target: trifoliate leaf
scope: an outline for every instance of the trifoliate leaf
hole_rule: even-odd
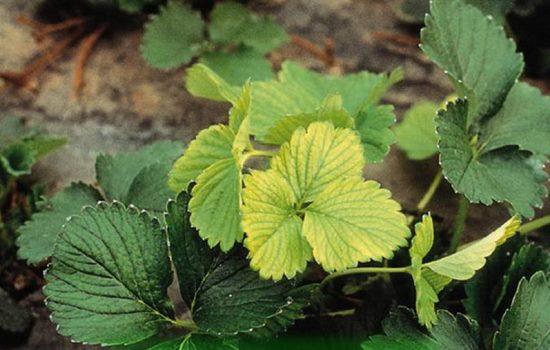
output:
[[[54,249],[54,245],[63,225],[68,217],[79,213],[82,207],[86,205],[95,205],[98,201],[103,199],[100,193],[94,187],[81,183],[73,183],[62,191],[58,193],[50,200],[45,202],[45,208],[40,212],[34,214],[29,222],[28,220],[18,231],[19,235],[17,241],[18,249],[18,256],[31,264],[37,264],[52,255]]]
[[[429,158],[437,153],[437,146],[438,138],[436,132],[435,118],[438,110],[438,106],[432,102],[424,101],[412,106],[405,115],[403,121],[394,128],[397,142],[397,146],[407,154],[408,158],[415,160],[421,160]]]
[[[196,55],[202,50],[204,40],[204,24],[199,13],[194,11],[189,7],[178,1],[170,0],[167,5],[161,8],[159,14],[152,16],[150,21],[145,27],[145,32],[141,49],[142,54],[145,60],[152,66],[156,68],[165,69],[175,68],[190,61]]]
[[[485,117],[493,115],[500,109],[510,90],[521,73],[523,68],[523,60],[521,54],[516,53],[516,47],[513,41],[506,38],[505,32],[476,8],[457,0],[432,0],[430,8],[430,14],[426,18],[426,26],[421,33],[423,51],[438,65],[445,71],[452,81],[459,95],[467,98],[471,104],[466,121],[467,126]]]
[[[286,116],[314,112],[325,98],[329,95],[339,94],[342,98],[344,108],[351,116],[355,116],[369,104],[376,104],[391,85],[400,80],[402,76],[401,71],[394,71],[389,75],[364,72],[338,77],[324,75],[305,69],[294,63],[288,61],[283,63],[281,70],[278,75],[278,80],[253,83],[251,114],[252,133],[258,136],[261,141],[265,135],[276,122]]]
[[[354,120],[342,106],[342,99],[340,95],[329,95],[323,101],[318,109],[314,112],[287,116],[275,123],[269,130],[264,138],[264,142],[270,144],[280,145],[290,140],[294,131],[300,127],[307,128],[312,122],[330,121],[335,127],[349,128],[353,128],[354,124]]]
[[[173,196],[173,192],[167,187],[168,176],[171,166],[171,162],[163,162],[150,165],[142,169],[135,177],[128,191],[128,195],[122,199],[126,204],[132,204],[141,209],[148,210],[157,215],[163,212],[166,205],[166,201]]]
[[[18,177],[23,175],[27,175],[31,173],[31,168],[36,161],[36,152],[22,142],[9,144],[9,145],[0,151],[0,170],[2,170],[9,175],[14,177]]]
[[[493,310],[500,316],[510,304],[519,283],[522,278],[530,278],[536,271],[543,271],[550,274],[550,254],[540,247],[532,243],[523,246],[513,257],[510,265],[503,277],[502,283],[502,287],[495,301]]]
[[[190,181],[196,180],[196,185],[192,191],[193,197],[190,202],[191,220],[194,227],[198,228],[202,238],[208,240],[209,245],[213,247],[219,244],[223,251],[229,251],[236,241],[241,241],[243,236],[240,211],[241,204],[243,152],[251,147],[248,129],[248,113],[250,102],[250,89],[248,83],[243,89],[242,95],[237,101],[230,114],[230,126],[220,125],[213,126],[199,134],[181,158],[175,163],[170,175],[170,185],[172,189],[181,191],[186,189]]]
[[[515,234],[521,222],[517,218],[513,217],[506,222],[501,226],[490,234],[465,246],[455,253],[437,260],[424,264],[423,267],[431,269],[435,273],[457,280],[466,280],[472,277],[485,263],[485,259],[494,251],[497,246],[502,244],[509,238]]]
[[[367,162],[376,163],[382,161],[385,156],[389,151],[390,147],[395,141],[395,134],[389,128],[394,124],[396,119],[393,111],[393,107],[389,105],[376,106],[371,104],[359,112],[355,119],[355,127],[360,135],[364,150],[364,155]]]
[[[194,140],[190,143],[183,156],[175,162],[170,173],[169,185],[172,190],[176,192],[186,190],[188,185],[193,181],[206,169],[215,163],[220,160],[228,159],[233,157],[231,150],[235,137],[235,133],[231,128],[224,125],[214,125],[206,129],[201,131]]]
[[[474,277],[465,283],[464,287],[467,297],[463,302],[468,315],[476,320],[484,329],[488,329],[499,321],[501,317],[495,317],[493,310],[497,295],[502,287],[502,281],[505,274],[511,263],[512,258],[524,243],[524,237],[518,235],[513,237],[496,249],[487,259],[486,263],[483,268],[478,271]]]
[[[513,145],[517,146],[522,150],[528,151],[544,155],[550,155],[550,97],[542,95],[540,91],[536,88],[532,87],[525,83],[517,83],[511,90],[501,109],[491,118],[483,126],[480,137],[480,143],[484,145],[484,152],[498,149],[502,147]]]
[[[347,177],[360,179],[363,171],[364,162],[361,144],[358,136],[354,131],[347,129],[335,128],[331,122],[317,122],[309,125],[308,129],[300,128],[295,131],[290,141],[282,146],[278,154],[271,160],[271,167],[282,175],[290,185],[300,205],[310,202],[329,185],[336,180]]]
[[[332,183],[323,190],[305,210],[305,217],[303,227],[303,234],[313,248],[313,255],[326,271],[337,271],[356,266],[358,262],[364,262],[372,260],[380,261],[384,258],[393,258],[393,251],[400,247],[405,246],[410,233],[407,227],[405,216],[400,212],[400,205],[390,198],[390,192],[384,189],[380,189],[380,185],[373,181],[363,182],[361,178],[348,178],[338,182]]]
[[[293,298],[292,284],[286,280],[278,283],[268,280],[263,280],[248,267],[248,262],[239,247],[227,254],[221,254],[215,250],[210,250],[205,242],[200,239],[197,232],[188,223],[187,203],[189,196],[183,192],[178,197],[176,202],[171,202],[168,207],[167,223],[171,250],[177,272],[183,299],[189,308],[193,319],[200,331],[215,335],[233,335],[237,333],[250,333],[271,324],[271,320],[283,314],[287,308],[293,307],[295,302]],[[302,304],[298,297],[296,303]]]
[[[235,159],[232,157],[218,161],[210,166],[197,177],[197,183],[192,192],[192,198],[189,205],[189,209],[191,213],[191,222],[199,231],[202,238],[208,240],[208,244],[213,247],[219,244],[222,251],[227,251],[232,248],[235,242],[241,241],[244,234],[241,225],[240,204],[240,198],[242,186],[242,179],[241,168]]]
[[[29,312],[23,307],[19,305],[11,298],[7,292],[0,288],[0,334],[6,335],[5,333],[13,334],[25,332],[31,324],[32,318]]]
[[[546,349],[550,347],[550,338],[547,333],[550,328],[550,314],[547,309],[550,302],[550,281],[544,271],[539,271],[532,276],[529,280],[522,279],[515,295],[511,306],[505,313],[502,319],[499,331],[495,334],[494,341],[494,349]]]
[[[140,212],[134,208],[126,208],[121,204],[117,202],[110,205],[103,203],[94,208],[90,207],[85,208],[80,215],[73,217],[65,226],[56,244],[51,266],[46,275],[48,283],[44,290],[47,297],[47,304],[52,313],[52,321],[58,325],[59,332],[78,341],[93,344],[117,345],[138,342],[155,334],[169,323],[172,311],[168,305],[167,289],[172,280],[172,276],[165,235],[157,220],[152,218],[145,212]]]
[[[161,141],[142,148],[135,152],[125,153],[121,153],[114,155],[99,155],[96,160],[96,174],[97,180],[104,191],[108,199],[126,202],[127,196],[135,196],[135,194],[130,194],[129,192],[136,177],[145,168],[157,163],[166,163],[171,164],[177,157],[181,155],[182,147],[180,143],[171,141]],[[157,180],[163,178],[165,174],[158,174],[159,178]]]
[[[260,81],[272,79],[274,75],[270,61],[266,59],[263,53],[254,49],[246,47],[240,47],[235,50],[230,52],[220,51],[214,51],[205,53],[201,55],[199,62],[204,64],[209,67],[215,72],[224,80],[229,84],[233,86],[242,86],[249,78],[253,81]]]
[[[243,228],[247,234],[245,245],[250,251],[249,255],[251,259],[250,264],[254,270],[258,270],[261,277],[279,280],[284,276],[288,278],[293,278],[297,272],[303,272],[312,255],[310,246],[301,233],[302,227],[302,221],[296,212],[294,206],[297,200],[293,191],[282,175],[273,170],[263,171],[254,171],[249,175],[245,176],[245,189],[243,195],[243,200],[245,204],[243,208]]]
[[[395,311],[391,311],[389,316],[383,321],[382,326],[385,336],[379,335],[371,336],[370,339],[362,344],[363,350],[377,350],[381,349],[404,350],[412,349],[419,350],[465,349],[477,350],[480,349],[479,342],[479,338],[477,334],[477,324],[464,315],[460,314],[454,316],[446,310],[438,310],[437,315],[440,320],[440,322],[432,328],[428,334],[421,331],[416,324],[413,313],[408,309],[401,307]]]
[[[255,49],[262,53],[266,53],[278,47],[287,41],[288,37],[283,28],[271,19],[262,17],[255,15],[240,4],[233,2],[224,2],[216,4],[210,16],[209,32],[212,42],[223,45],[240,44],[244,44]]]
[[[532,206],[542,206],[541,197],[548,193],[544,184],[547,177],[542,168],[542,162],[526,153],[513,148],[501,148],[494,150],[487,150],[476,138],[469,135],[466,120],[470,103],[466,101],[459,101],[454,104],[449,104],[446,111],[440,111],[436,120],[438,133],[440,138],[439,145],[443,173],[456,191],[465,195],[472,202],[479,202],[488,205],[495,201],[508,201],[517,213],[529,217],[534,214]],[[483,138],[490,141],[490,134]]]
[[[240,88],[236,86],[233,86],[226,81],[210,68],[203,64],[197,63],[186,70],[186,77],[185,82],[186,88],[192,95],[218,101],[226,101],[233,102],[239,97]]]

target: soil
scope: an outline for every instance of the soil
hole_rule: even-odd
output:
[[[37,125],[54,134],[68,137],[71,144],[41,162],[33,175],[47,184],[47,190],[51,193],[73,181],[94,182],[94,159],[98,153],[128,151],[158,139],[173,139],[189,141],[203,128],[226,120],[228,105],[195,98],[186,92],[183,81],[184,69],[161,71],[149,68],[140,56],[139,47],[142,34],[141,26],[136,25],[122,31],[108,30],[93,52],[85,71],[85,82],[80,99],[71,98],[74,47],[43,74],[38,81],[38,91],[34,94],[9,89],[0,93],[0,116],[10,114],[23,116],[33,125]],[[405,72],[405,79],[388,93],[384,102],[395,105],[398,118],[415,102],[423,99],[440,101],[453,91],[442,73],[424,57],[416,45],[401,43],[399,39],[415,40],[419,29],[401,24],[385,1],[321,0],[268,0],[251,3],[256,10],[275,16],[288,32],[322,45],[327,38],[334,39],[336,56],[344,73],[365,70],[383,72],[401,66]],[[394,197],[406,208],[413,208],[438,170],[437,159],[420,162],[409,161],[394,147],[383,164],[368,165],[365,170],[365,178],[374,179],[393,192]],[[18,70],[37,54],[39,48],[30,35],[30,29],[16,22],[15,17],[22,15],[30,17],[38,1],[2,0],[0,4],[0,70]],[[74,344],[57,334],[43,306],[41,291],[37,289],[20,300],[21,304],[29,306],[36,320],[28,340],[12,349],[58,349],[91,348]],[[504,207],[497,205],[490,208],[474,204],[467,222],[466,240],[485,233],[503,221],[509,215]],[[443,225],[449,226],[457,206],[457,199],[449,185],[445,183],[439,189],[429,209],[443,220]],[[289,44],[272,55],[275,62],[288,58],[325,72],[325,66],[299,47]]]

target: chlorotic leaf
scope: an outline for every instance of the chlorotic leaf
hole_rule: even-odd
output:
[[[283,64],[277,80],[266,82],[253,82],[251,111],[250,115],[252,128],[251,132],[261,140],[275,123],[286,116],[314,112],[328,95],[338,94],[342,97],[344,109],[353,117],[370,104],[376,104],[391,85],[400,80],[402,75],[399,71],[395,71],[389,75],[364,72],[337,77],[324,75],[305,69],[294,63],[288,61]]]
[[[188,185],[193,181],[207,168],[220,160],[232,158],[232,147],[235,136],[234,131],[229,127],[222,125],[214,125],[206,129],[201,131],[194,140],[190,143],[183,156],[176,161],[170,173],[169,185],[172,190],[176,192],[186,190]]]
[[[177,157],[181,155],[182,147],[181,143],[170,141],[161,141],[142,148],[135,152],[125,153],[121,153],[114,155],[99,155],[96,160],[96,173],[97,181],[104,191],[108,199],[113,200],[126,201],[127,196],[135,196],[135,194],[129,194],[132,184],[143,169],[154,164],[161,163],[166,163],[171,164]],[[164,181],[164,174],[158,174],[160,180]]]
[[[191,213],[191,221],[194,227],[197,227],[202,238],[207,240],[210,246],[214,248],[218,243],[223,251],[227,251],[233,247],[234,243],[242,240],[243,232],[241,225],[240,204],[240,196],[242,185],[241,169],[234,158],[229,158],[218,161],[210,166],[198,176],[196,185],[192,191],[192,198],[189,205],[189,209]]]
[[[455,253],[437,260],[424,264],[423,267],[428,268],[434,272],[447,277],[457,280],[466,280],[472,277],[476,271],[483,267],[486,257],[492,254],[496,247],[504,242],[515,234],[521,222],[517,218],[513,217],[490,234],[465,246]]]
[[[520,282],[511,306],[505,313],[502,319],[499,330],[495,335],[494,340],[494,349],[546,349],[550,347],[550,338],[547,333],[550,328],[550,314],[547,309],[550,302],[550,281],[544,271],[539,271],[532,276],[529,280],[524,279]]]
[[[310,202],[331,183],[343,177],[361,178],[364,162],[360,140],[356,133],[348,129],[335,128],[331,122],[316,122],[309,125],[308,129],[300,128],[295,131],[290,141],[282,146],[278,154],[271,160],[271,167],[282,175],[291,186],[295,196],[301,204]]]
[[[209,32],[210,38],[214,43],[223,45],[240,44],[244,44],[253,48],[263,54],[273,50],[281,45],[288,40],[288,36],[282,27],[269,18],[257,16],[248,10],[242,5],[235,2],[225,2],[216,4],[210,16]]]
[[[358,113],[355,119],[355,127],[360,135],[364,150],[364,156],[366,161],[372,163],[377,163],[381,161],[389,151],[390,147],[395,141],[395,134],[389,129],[396,121],[392,106],[388,105],[377,106],[370,104]]]
[[[451,79],[459,95],[468,99],[471,105],[468,111],[467,125],[484,117],[493,115],[500,109],[510,90],[521,73],[523,68],[523,60],[521,55],[517,53],[514,42],[506,38],[505,31],[484,15],[476,8],[457,0],[432,0],[430,8],[430,13],[425,20],[426,26],[421,32],[422,46],[423,51],[438,65],[442,68]]]
[[[408,158],[415,160],[421,160],[429,158],[437,153],[437,146],[438,138],[436,132],[435,118],[438,110],[438,106],[431,102],[423,101],[412,106],[405,115],[403,121],[394,128],[398,147],[406,153]]]
[[[156,68],[167,69],[174,68],[187,63],[202,50],[204,39],[203,32],[204,28],[204,24],[198,12],[194,12],[191,8],[178,1],[170,0],[167,5],[161,8],[158,15],[154,15],[146,26],[141,51],[144,58],[150,65]]]
[[[461,349],[480,350],[479,338],[477,332],[477,324],[466,316],[459,314],[455,316],[445,310],[438,310],[437,315],[440,320],[440,322],[432,328],[428,334],[421,331],[417,326],[412,311],[401,306],[398,310],[390,311],[390,315],[383,321],[382,326],[385,336],[379,335],[371,336],[370,339],[362,344],[363,350],[376,350],[380,349],[405,350],[411,349],[422,350]]]
[[[305,217],[303,225],[303,234],[312,247],[315,260],[321,264],[326,271],[337,271],[356,266],[358,262],[364,262],[372,260],[380,261],[384,258],[392,258],[394,250],[407,244],[407,238],[410,234],[406,222],[406,218],[400,211],[400,205],[390,198],[390,192],[384,189],[380,189],[380,185],[373,181],[363,182],[362,178],[347,178],[339,182],[335,182],[325,188],[305,210]]]
[[[548,177],[542,169],[544,165],[542,161],[516,149],[502,148],[491,150],[484,148],[484,144],[476,142],[477,137],[469,135],[466,121],[469,105],[468,101],[459,101],[454,104],[449,104],[446,111],[440,111],[436,120],[439,137],[440,160],[444,175],[456,191],[463,194],[472,202],[479,202],[488,205],[495,201],[505,201],[510,203],[516,212],[527,217],[534,215],[533,205],[538,207],[542,205],[542,197],[548,193],[544,183]]]
[[[103,203],[94,208],[86,207],[81,214],[73,217],[65,226],[57,242],[51,265],[46,275],[47,285],[44,290],[47,297],[47,304],[52,313],[52,321],[58,325],[59,332],[78,341],[92,344],[117,345],[137,342],[152,336],[168,325],[172,311],[168,304],[167,289],[172,280],[172,276],[165,235],[158,221],[135,208],[127,208],[116,202],[110,205]]]
[[[249,79],[253,81],[260,81],[272,79],[274,76],[270,62],[266,59],[262,53],[253,49],[245,47],[240,47],[231,52],[217,51],[208,52],[200,56],[199,62],[209,67],[221,77],[224,81],[233,86],[241,86]]]
[[[264,142],[270,144],[281,145],[290,140],[294,131],[300,127],[307,128],[312,122],[330,121],[335,127],[349,128],[353,128],[354,124],[354,119],[342,108],[342,99],[340,95],[329,95],[323,101],[320,106],[315,112],[309,113],[304,113],[296,115],[290,115],[283,118],[276,122],[274,126],[269,130],[264,138]]]
[[[50,200],[44,203],[45,207],[42,211],[34,214],[30,221],[28,221],[18,230],[19,236],[17,240],[17,244],[19,248],[18,253],[19,257],[24,259],[31,264],[36,264],[51,256],[54,250],[54,245],[63,225],[68,217],[78,214],[83,206],[88,205],[95,205],[98,201],[103,199],[100,193],[94,187],[81,183],[73,183],[62,191],[58,193]]]
[[[183,299],[190,310],[192,318],[202,332],[214,335],[234,335],[238,333],[250,333],[272,324],[280,315],[287,314],[285,310],[290,307],[296,315],[300,313],[294,308],[303,304],[299,294],[294,301],[293,285],[288,281],[275,282],[261,279],[256,272],[250,269],[242,250],[237,247],[227,254],[214,250],[210,250],[205,242],[200,239],[196,230],[191,227],[188,221],[189,215],[187,211],[188,194],[182,193],[177,197],[177,201],[169,203],[167,219],[170,247],[177,273]]]
[[[205,98],[217,101],[226,101],[233,102],[238,98],[240,89],[239,87],[230,84],[214,71],[202,63],[197,63],[186,70],[186,77],[185,82],[186,88],[193,96]]]
[[[302,221],[295,211],[294,206],[296,199],[293,190],[281,175],[273,170],[263,171],[254,171],[249,175],[245,177],[245,189],[243,195],[243,228],[247,234],[245,245],[248,249],[251,260],[250,264],[253,269],[258,270],[261,277],[279,280],[284,276],[291,278],[295,276],[297,272],[303,272],[312,255],[310,246],[301,233]]]
[[[411,248],[408,250],[411,257],[411,274],[415,286],[416,294],[416,309],[419,321],[423,325],[429,329],[438,322],[435,308],[435,304],[439,301],[438,293],[452,280],[448,277],[440,275],[428,269],[422,268],[422,259],[428,254],[432,247],[434,239],[434,231],[432,219],[430,215],[424,215],[421,222],[415,224],[415,235],[411,243]]]

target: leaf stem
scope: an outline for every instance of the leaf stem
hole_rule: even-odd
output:
[[[170,319],[170,322],[174,325],[179,328],[183,328],[191,332],[194,331],[198,330],[198,327],[193,320],[178,320]]]
[[[456,217],[455,218],[454,226],[451,240],[449,249],[449,253],[454,253],[457,249],[461,241],[465,226],[465,223],[468,215],[469,203],[468,199],[465,196],[461,195],[459,201],[459,205]]]
[[[276,152],[268,150],[260,150],[254,149],[249,152],[245,155],[252,157],[254,156],[261,157],[272,157],[276,155]]]
[[[441,168],[435,176],[428,189],[417,205],[417,210],[420,212],[424,211],[424,210],[433,197],[442,180],[442,171]]]
[[[542,217],[531,221],[520,226],[518,230],[521,234],[526,234],[547,225],[550,225],[550,214],[547,215]]]
[[[346,276],[359,274],[376,273],[409,273],[411,267],[407,266],[408,267],[364,267],[352,268],[344,271],[338,272],[333,273],[325,277],[321,283],[320,288],[322,290],[324,290],[327,284],[334,279]]]

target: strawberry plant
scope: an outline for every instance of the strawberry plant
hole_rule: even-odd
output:
[[[48,210],[34,215],[20,230],[20,255],[35,263],[51,257],[44,292],[58,332],[79,342],[133,349],[387,349],[519,349],[548,348],[550,320],[545,306],[550,302],[550,258],[543,245],[533,243],[526,235],[549,223],[548,215],[521,225],[521,218],[532,218],[547,193],[544,165],[550,152],[550,99],[519,79],[524,60],[499,26],[476,8],[457,0],[433,0],[422,34],[422,49],[451,79],[457,93],[443,107],[424,102],[414,107],[392,131],[395,117],[391,106],[379,104],[386,91],[403,77],[400,69],[387,74],[363,72],[336,77],[313,72],[291,62],[284,62],[276,78],[265,80],[250,79],[242,84],[217,73],[202,61],[187,69],[186,88],[196,96],[231,103],[227,124],[209,126],[184,148],[173,142],[154,144],[132,154],[98,157],[96,164],[97,185],[74,184],[50,199]],[[415,209],[405,211],[379,183],[362,177],[365,165],[382,162],[395,140],[411,159],[425,159],[439,153],[441,170]],[[501,201],[509,210],[510,218],[476,240],[464,243],[462,236],[470,202],[488,205]],[[459,208],[451,235],[440,227],[438,217],[425,210],[443,177],[458,194]],[[343,323],[349,317],[367,318],[359,338],[316,337],[309,326],[328,318]],[[169,13],[188,10],[171,2],[150,27],[187,17]],[[199,51],[181,46],[180,56],[166,55],[178,65]],[[232,35],[241,44],[254,46],[239,26]],[[159,46],[155,50],[167,55],[170,50]]]

